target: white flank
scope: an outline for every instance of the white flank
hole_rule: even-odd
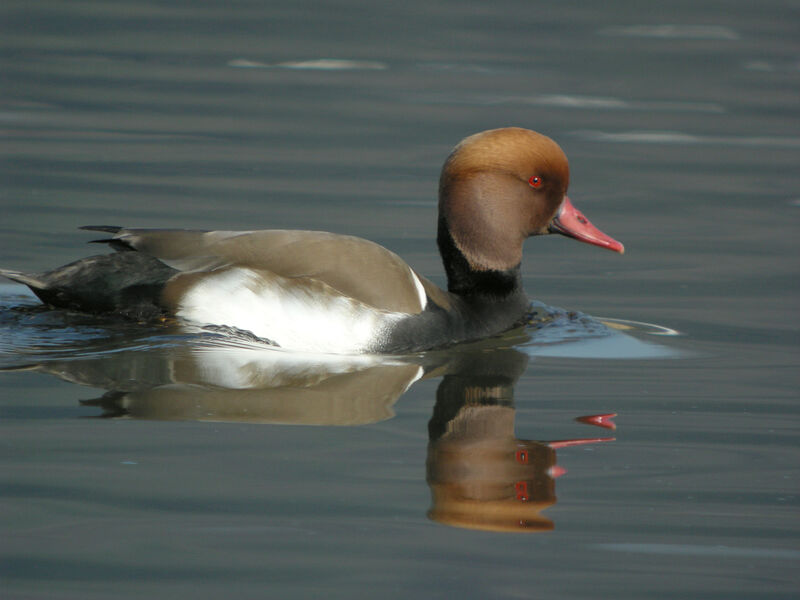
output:
[[[388,328],[408,314],[379,310],[343,295],[324,283],[308,278],[285,278],[266,271],[258,271],[241,267],[234,267],[210,273],[188,289],[181,300],[177,315],[198,324],[231,326],[271,340],[284,349],[312,352],[340,354],[371,352],[380,341]],[[418,289],[422,289],[421,282],[415,277]]]

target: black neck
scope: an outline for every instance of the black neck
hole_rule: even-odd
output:
[[[472,268],[462,252],[457,248],[444,218],[440,216],[438,224],[438,232],[437,241],[440,253],[442,257],[448,281],[448,291],[468,299],[504,299],[515,294],[522,293],[522,286],[519,264],[509,270],[477,270]]]

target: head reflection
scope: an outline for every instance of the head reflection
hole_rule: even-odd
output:
[[[429,425],[429,441],[426,468],[433,503],[427,515],[433,520],[448,525],[473,529],[508,532],[533,532],[554,529],[553,521],[540,513],[556,502],[555,480],[564,470],[556,466],[556,448],[567,445],[608,441],[613,438],[601,438],[545,442],[516,439],[515,431],[514,385],[525,368],[528,358],[512,349],[489,354],[484,353],[462,358],[458,369],[445,375],[438,389],[436,404]]]

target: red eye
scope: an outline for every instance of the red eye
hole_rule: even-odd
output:
[[[528,181],[528,182],[531,187],[538,188],[542,185],[542,178],[539,176],[532,176]]]

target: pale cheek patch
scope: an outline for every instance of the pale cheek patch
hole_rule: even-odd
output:
[[[177,316],[202,324],[226,325],[251,332],[260,337],[268,339],[289,350],[343,354],[368,352],[374,349],[390,326],[408,315],[401,313],[381,311],[342,295],[326,284],[307,278],[284,278],[269,272],[237,267],[209,273],[187,288],[179,303]]]

